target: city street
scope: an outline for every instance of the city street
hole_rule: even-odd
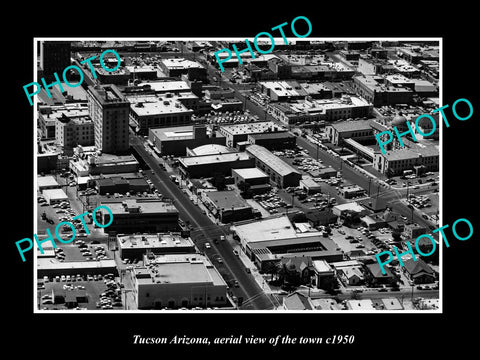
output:
[[[211,245],[211,250],[205,253],[215,265],[215,257],[220,255],[223,260],[225,271],[227,275],[225,281],[237,280],[240,286],[238,288],[230,286],[230,289],[236,297],[243,297],[245,300],[258,294],[261,290],[253,278],[245,270],[243,263],[233,254],[233,250],[226,240],[217,244],[212,241],[219,238],[222,235],[227,235],[227,232],[221,227],[215,224],[205,215],[201,211],[175,183],[169,179],[169,174],[162,169],[155,158],[146,151],[144,144],[144,140],[132,134],[131,139],[131,144],[152,170],[147,172],[148,175],[159,192],[175,201],[174,203],[179,212],[181,220],[188,222],[192,227],[191,238],[195,241],[198,248],[203,251],[207,240]],[[267,295],[263,294],[251,302],[251,309],[260,310],[271,309],[274,305]]]

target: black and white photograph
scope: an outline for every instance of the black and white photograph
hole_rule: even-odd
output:
[[[292,5],[272,11],[224,3],[217,14],[208,6],[198,11],[186,4],[172,13],[158,3],[142,14],[123,4],[122,16],[94,7],[72,22],[66,8],[63,19],[41,14],[7,47],[11,56],[4,56],[13,110],[5,122],[10,130],[4,172],[7,214],[4,225],[8,257],[15,285],[11,300],[19,319],[11,338],[28,329],[39,335],[53,334],[58,351],[76,348],[87,356],[133,354],[166,356],[165,350],[179,356],[229,356],[260,353],[326,355],[366,355],[365,351],[428,354],[461,341],[470,347],[472,335],[461,323],[476,314],[474,268],[478,233],[475,153],[478,95],[471,89],[476,80],[473,24],[466,8],[437,12],[405,4],[372,9],[326,4],[317,9]],[[455,26],[461,13],[465,15],[461,28]],[[46,343],[39,338],[31,344],[37,347]]]
[[[411,311],[440,309],[441,269],[438,253],[441,196],[439,100],[441,42],[437,39],[342,39],[272,38],[273,42],[210,39],[186,40],[150,39],[128,40],[38,40],[37,80],[25,89],[36,107],[37,210],[36,279],[38,310],[135,311]]]

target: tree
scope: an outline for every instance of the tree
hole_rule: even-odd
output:
[[[242,192],[245,192],[249,190],[251,186],[249,183],[242,180],[243,181],[240,181],[237,185],[238,189]]]
[[[226,183],[225,176],[221,173],[215,173],[213,179],[213,186],[214,186],[220,191],[224,190],[226,187]]]

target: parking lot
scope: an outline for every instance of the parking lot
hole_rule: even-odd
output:
[[[59,275],[53,278],[38,279],[43,285],[39,287],[37,295],[39,309],[46,310],[65,310],[69,308],[64,302],[55,304],[52,295],[52,290],[56,295],[60,295],[66,298],[71,291],[73,295],[77,290],[82,296],[85,291],[85,299],[78,302],[77,306],[71,308],[79,310],[94,310],[123,309],[122,292],[120,286],[112,275],[81,275],[71,276]]]

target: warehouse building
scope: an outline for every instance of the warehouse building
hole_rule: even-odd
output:
[[[251,145],[246,148],[246,152],[255,159],[255,166],[259,168],[269,176],[272,183],[281,188],[294,187],[298,186],[302,176],[300,172],[287,163],[285,162],[265,148],[258,145]]]
[[[234,152],[230,153],[184,157],[179,158],[179,170],[185,177],[194,178],[211,177],[218,173],[222,174],[226,176],[230,176],[232,169],[249,168],[255,166],[255,162],[246,152]]]

